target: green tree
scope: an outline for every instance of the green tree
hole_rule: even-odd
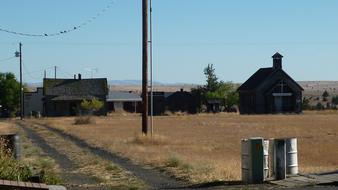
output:
[[[338,105],[338,96],[333,96],[332,99],[332,104],[337,105]]]
[[[212,64],[208,64],[208,66],[204,69],[204,73],[206,78],[206,84],[203,86],[198,86],[198,87],[191,90],[192,93],[196,99],[198,109],[200,110],[202,105],[202,104],[206,104],[207,100],[210,99],[217,99],[221,100],[222,106],[224,106],[228,110],[233,106],[238,104],[239,98],[239,97],[234,84],[231,82],[227,82],[219,81],[218,78],[215,73],[215,69]]]
[[[206,83],[205,87],[207,91],[211,92],[215,92],[217,89],[219,85],[218,79],[215,73],[215,68],[214,70],[213,64],[208,64],[208,66],[204,69],[204,73],[206,77]]]
[[[20,85],[18,81],[16,79],[14,74],[12,73],[0,73],[0,104],[3,110],[5,109],[8,110],[11,115],[15,115],[15,114],[20,108]]]
[[[322,93],[323,101],[327,101],[328,96],[329,98],[329,93],[325,90],[323,94]]]
[[[84,100],[86,99],[82,100],[82,101],[80,105],[83,110],[86,111],[91,114],[92,113],[98,111],[103,107],[104,103],[102,101],[98,100],[95,97],[91,100]]]

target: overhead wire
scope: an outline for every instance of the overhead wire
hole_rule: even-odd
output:
[[[72,32],[81,28],[94,21],[95,20],[111,8],[115,3],[115,1],[114,0],[110,0],[108,4],[100,11],[93,16],[88,19],[80,24],[76,25],[73,26],[73,27],[66,29],[59,30],[58,32],[46,33],[47,32],[35,33],[28,33],[20,32],[4,28],[0,27],[0,32],[3,32],[15,35],[31,37],[48,37],[61,35]]]
[[[13,56],[11,56],[11,57],[0,59],[0,62],[5,62],[13,59],[17,57]]]
[[[41,69],[30,71],[29,70],[24,63],[23,66],[25,73],[24,71],[23,76],[27,76],[32,79],[37,80],[35,79],[40,80],[41,78],[42,77],[37,77],[32,74],[37,73],[39,73],[40,72],[52,70],[54,67],[48,67],[44,69]]]

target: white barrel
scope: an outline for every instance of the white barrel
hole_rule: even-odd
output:
[[[286,174],[291,175],[297,175],[298,173],[298,162],[297,145],[297,138],[289,138],[287,139],[286,140]]]
[[[19,135],[16,134],[14,137],[14,150],[15,154],[14,155],[15,159],[20,159],[21,157],[21,146],[20,139]]]
[[[263,142],[263,162],[264,176],[264,180],[266,180],[269,176],[269,140],[266,140],[266,138]]]
[[[250,153],[251,155],[250,148],[250,141],[247,139],[243,139],[241,142],[241,165],[242,179],[243,183],[250,183],[251,181],[251,164]]]

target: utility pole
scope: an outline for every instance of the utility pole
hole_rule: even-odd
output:
[[[56,79],[56,74],[57,66],[54,66],[54,79]]]
[[[24,114],[23,96],[23,92],[22,79],[22,43],[19,43],[19,52],[16,51],[15,53],[15,57],[19,57],[20,65],[20,120],[23,120]]]
[[[150,114],[151,119],[150,123],[151,133],[151,137],[153,137],[154,130],[153,121],[153,109],[154,105],[153,96],[153,46],[152,29],[152,0],[150,0],[150,17],[149,21],[150,27],[150,33],[149,31],[150,37],[150,71],[150,103],[151,107]]]
[[[142,0],[142,133],[143,135],[147,135],[148,131],[148,0]]]

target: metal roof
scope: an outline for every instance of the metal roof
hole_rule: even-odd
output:
[[[129,92],[110,91],[107,97],[106,101],[109,102],[138,102],[142,101],[142,98],[137,94]]]

